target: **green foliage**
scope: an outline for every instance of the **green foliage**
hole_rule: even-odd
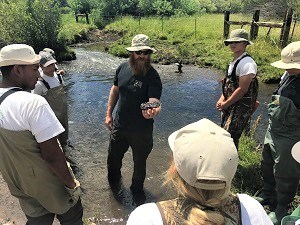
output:
[[[1,31],[0,35],[0,39],[4,40],[8,43],[25,43],[33,46],[36,50],[40,50],[46,47],[55,48],[63,48],[64,44],[64,40],[58,38],[58,34],[60,29],[61,23],[60,13],[57,4],[53,4],[53,0],[28,0],[26,1],[18,0],[0,3],[0,27]]]
[[[97,1],[95,0],[68,0],[70,6],[76,14],[77,13],[90,13],[97,5]]]

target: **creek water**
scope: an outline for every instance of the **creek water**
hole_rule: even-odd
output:
[[[129,190],[133,166],[131,150],[127,152],[123,161],[122,174],[125,187],[118,196],[113,195],[108,185],[106,174],[106,161],[109,137],[109,132],[103,123],[106,111],[108,97],[115,71],[119,64],[128,59],[117,58],[106,53],[82,48],[76,48],[77,60],[62,63],[58,66],[66,71],[64,78],[66,82],[66,89],[68,97],[69,113],[70,139],[75,148],[72,150],[71,154],[77,164],[76,172],[83,189],[82,201],[85,208],[85,217],[97,224],[125,224],[129,213],[137,206]],[[146,202],[150,202],[167,199],[174,196],[174,191],[161,186],[163,181],[162,174],[168,168],[171,154],[167,143],[167,139],[169,134],[187,124],[203,118],[207,118],[220,124],[220,113],[216,110],[215,105],[221,93],[221,86],[220,81],[224,74],[218,70],[206,69],[184,65],[182,74],[175,73],[176,65],[161,65],[153,64],[160,74],[163,83],[162,104],[162,112],[155,118],[154,129],[154,147],[147,161],[147,173],[145,184]],[[260,84],[259,96],[260,106],[253,116],[253,120],[262,115],[256,134],[258,142],[262,141],[267,125],[267,115],[266,104],[270,101],[272,92],[276,86]]]

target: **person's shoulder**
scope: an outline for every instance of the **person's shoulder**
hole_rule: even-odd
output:
[[[20,91],[15,93],[14,92],[15,96],[14,97],[18,98],[18,100],[25,102],[38,102],[42,104],[46,103],[47,102],[45,98],[41,96],[30,92],[24,91]]]
[[[157,203],[147,203],[137,207],[130,215],[126,225],[136,225],[140,224],[147,225],[163,225],[162,219],[160,213],[160,212],[156,204]]]
[[[255,59],[250,55],[247,53],[245,55],[241,60],[241,62],[246,63],[244,64],[249,63],[255,63]]]

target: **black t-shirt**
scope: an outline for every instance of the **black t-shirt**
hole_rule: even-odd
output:
[[[115,126],[118,128],[124,129],[132,131],[141,131],[145,129],[151,128],[153,124],[153,119],[145,119],[142,114],[140,107],[141,103],[148,102],[150,98],[155,98],[160,99],[162,91],[162,84],[158,73],[152,66],[149,70],[145,76],[133,75],[129,64],[129,62],[122,63],[117,69],[114,79],[114,85],[119,87],[119,99],[117,107],[116,114],[114,121]]]
[[[282,96],[283,96],[292,100],[295,106],[299,109],[300,107],[300,76],[298,75],[287,75],[279,85],[277,93]]]

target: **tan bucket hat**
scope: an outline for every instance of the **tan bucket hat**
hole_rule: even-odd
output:
[[[0,50],[0,67],[14,65],[30,65],[39,63],[41,57],[35,53],[34,49],[30,46],[25,44],[12,44],[4,47]]]
[[[51,53],[43,51],[42,51],[40,52],[39,53],[40,57],[41,55],[40,65],[43,65],[41,66],[46,67],[52,64],[58,63],[57,62],[54,58]]]
[[[146,50],[150,50],[154,53],[157,51],[154,48],[150,47],[150,40],[148,36],[143,34],[137,34],[132,40],[132,42],[131,47],[129,47],[125,48],[129,51],[137,51]]]
[[[252,45],[254,43],[249,40],[249,36],[247,31],[243,29],[234,29],[236,30],[232,30],[230,34],[230,38],[225,40],[224,43],[227,47],[230,43],[239,41],[243,41],[247,42],[247,43]]]
[[[293,42],[288,45],[284,48],[282,49],[281,54],[281,60],[271,63],[272,66],[283,69],[300,69],[300,41],[296,41],[298,42]]]
[[[226,187],[230,187],[233,178],[236,172],[238,163],[238,153],[230,134],[218,125],[207,119],[202,119],[197,122],[192,123],[171,134],[168,139],[169,145],[172,151],[176,169],[181,177],[190,185],[197,188],[208,190],[218,190]],[[212,181],[210,180],[221,181],[216,183],[208,183],[204,181]]]

